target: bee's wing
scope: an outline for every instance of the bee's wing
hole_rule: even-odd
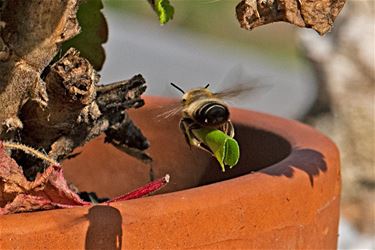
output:
[[[246,70],[242,64],[236,64],[227,72],[222,82],[223,86],[229,86],[220,89],[224,89],[214,94],[217,98],[219,98],[230,100],[232,98],[240,99],[246,97],[253,96],[259,93],[259,91],[264,91],[264,89],[269,89],[267,88],[271,87],[264,83],[264,76],[256,76],[247,74]]]
[[[259,90],[265,88],[263,87],[267,87],[266,85],[262,85],[257,81],[252,82],[254,83],[245,83],[237,84],[221,91],[214,93],[214,96],[218,98],[225,99],[231,99],[231,98],[248,96],[251,94],[253,94]]]

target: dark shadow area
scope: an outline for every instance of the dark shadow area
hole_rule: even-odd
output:
[[[109,250],[122,248],[122,218],[121,214],[119,210],[113,207],[105,205],[98,205],[90,208],[87,217],[89,221],[89,226],[86,235],[85,245],[85,249],[104,249]]]
[[[260,170],[283,160],[291,153],[291,146],[289,142],[283,138],[271,132],[249,127],[239,124],[234,124],[236,133],[235,139],[239,142],[240,148],[240,159],[237,165],[231,169],[227,169],[224,173],[218,170],[218,162],[213,158],[209,166],[206,167],[206,171],[201,180],[200,185],[203,185],[229,179],[250,173],[251,172]]]
[[[0,93],[2,93],[4,91],[8,84],[10,76],[10,74],[2,74],[4,75],[0,76]],[[13,60],[12,62],[6,63],[4,63],[0,62],[0,67],[2,67],[2,69],[0,71],[2,73],[6,72],[10,72],[14,67],[15,63]]]
[[[303,171],[308,175],[311,186],[315,185],[314,184],[314,177],[319,175],[322,172],[327,172],[327,165],[324,159],[324,157],[321,153],[314,150],[301,148],[297,148],[293,150],[293,153],[290,158],[286,161],[281,162],[280,164],[272,168],[264,169],[264,173],[271,175],[278,176],[285,176],[290,178],[293,177],[295,169],[299,169]]]
[[[199,185],[203,185],[212,183],[233,178],[253,172],[258,171],[271,175],[280,176],[293,177],[294,169],[299,169],[303,171],[308,175],[311,186],[314,186],[314,176],[318,176],[322,172],[326,172],[327,166],[324,157],[321,153],[314,150],[301,148],[301,149],[296,148],[292,149],[290,143],[285,139],[271,132],[237,124],[235,125],[236,135],[236,139],[240,146],[240,158],[239,162],[234,168],[230,169],[223,173],[217,170],[217,162],[213,158],[210,165],[206,167],[206,172],[202,177]],[[281,162],[271,168],[267,168],[279,162]]]

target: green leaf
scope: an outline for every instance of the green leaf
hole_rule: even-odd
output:
[[[61,55],[64,55],[67,50],[72,47],[76,48],[80,53],[81,56],[89,60],[89,62],[93,65],[94,69],[99,70],[101,69],[104,63],[105,59],[105,52],[102,44],[106,42],[108,38],[108,28],[106,20],[101,10],[103,7],[102,0],[88,0],[82,2],[79,7],[77,14],[77,16],[81,30],[80,34],[62,44],[62,50]]]
[[[217,129],[204,128],[200,129],[196,129],[192,131],[197,138],[202,142],[209,147],[213,155],[217,160],[220,164],[224,173],[225,171],[225,166],[229,166],[231,168],[237,164],[240,156],[239,146],[236,140],[235,140],[226,134],[222,131]]]
[[[174,11],[174,7],[170,4],[169,0],[155,0],[154,4],[154,8],[156,12],[158,15],[160,24],[162,24],[162,25],[166,23],[170,20],[173,19]]]

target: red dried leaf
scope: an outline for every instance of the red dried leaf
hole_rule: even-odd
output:
[[[5,205],[5,207],[1,208],[0,209],[0,214],[7,214],[21,212],[25,212],[39,210],[44,210],[51,209],[55,207],[51,204],[50,200],[46,199],[45,198],[36,196],[23,194],[18,194],[13,200]]]
[[[7,198],[3,196],[6,194],[10,195],[13,193],[23,192],[23,187],[27,186],[27,181],[23,174],[21,169],[14,160],[7,155],[0,140],[0,176],[1,180],[0,199],[0,206]]]
[[[42,210],[57,208],[68,208],[78,206],[92,205],[91,203],[82,200],[74,191],[70,189],[64,177],[62,168],[58,165],[53,165],[47,168],[43,174],[38,174],[35,181],[31,182],[27,180],[23,174],[22,170],[12,158],[6,154],[2,143],[0,140],[0,215],[5,214]],[[164,187],[169,181],[169,174],[164,177],[149,183],[129,193],[110,200],[107,204],[117,201],[121,201],[139,198],[150,194]]]
[[[91,203],[83,201],[76,193],[69,188],[64,177],[62,168],[58,165],[54,165],[47,168],[43,174],[38,174],[35,181],[31,182],[27,180],[23,174],[22,170],[14,160],[6,154],[2,143],[0,141],[0,214],[7,214],[11,213],[31,211],[64,207],[69,207],[86,205],[90,205]]]

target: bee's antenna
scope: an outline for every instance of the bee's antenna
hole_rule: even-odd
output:
[[[178,86],[173,83],[170,83],[171,85],[180,91],[184,94],[186,92]]]
[[[208,84],[203,88],[208,88],[210,84]]]

